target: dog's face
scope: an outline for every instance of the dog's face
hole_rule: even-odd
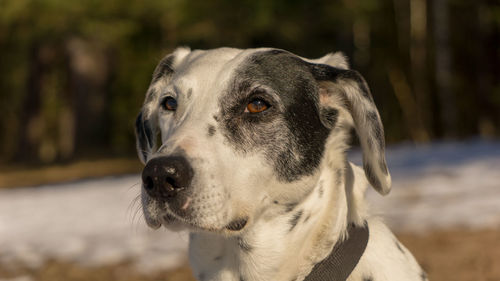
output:
[[[337,54],[328,56],[316,61],[306,60],[285,51],[272,49],[241,50],[225,48],[207,51],[194,51],[179,49],[162,60],[156,69],[142,110],[136,122],[136,131],[139,156],[146,166],[143,172],[142,203],[146,220],[151,227],[179,225],[222,233],[236,233],[249,226],[257,219],[298,203],[311,191],[317,182],[333,128],[348,130],[353,126],[357,129],[364,151],[364,165],[368,179],[382,194],[389,191],[390,179],[385,165],[383,131],[379,116],[365,82],[357,72],[345,69],[346,62]],[[338,64],[336,68],[323,63]]]

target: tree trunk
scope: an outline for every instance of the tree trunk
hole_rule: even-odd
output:
[[[449,31],[448,0],[432,0],[432,6],[434,22],[435,58],[435,69],[437,92],[438,99],[441,110],[440,115],[440,126],[444,137],[455,137],[457,134],[457,112],[456,97],[452,88],[451,51],[449,39]]]

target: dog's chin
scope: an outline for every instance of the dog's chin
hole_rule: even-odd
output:
[[[160,223],[151,225],[148,223],[151,228],[156,229],[163,225],[166,228],[173,231],[181,231],[185,230],[195,232],[207,232],[219,234],[227,236],[231,236],[239,234],[243,231],[248,227],[249,221],[248,217],[246,217],[235,219],[226,224],[220,225],[203,224],[203,223],[187,221],[182,220],[169,215],[164,215]]]
[[[144,217],[147,225],[151,228],[155,230],[163,226],[169,230],[176,231],[181,231],[186,230],[196,232],[207,232],[216,233],[228,236],[236,235],[248,228],[249,222],[250,220],[248,216],[240,216],[232,219],[227,222],[207,223],[202,220],[196,219],[196,217],[181,217],[165,210],[159,214],[152,214],[146,211],[144,213]]]

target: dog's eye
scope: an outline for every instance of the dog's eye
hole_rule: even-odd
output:
[[[252,113],[259,113],[264,111],[268,109],[270,106],[267,102],[261,99],[254,99],[248,103],[246,108],[245,111],[245,112]]]
[[[167,97],[166,97],[162,100],[161,105],[164,110],[173,111],[175,111],[177,108],[177,103],[176,99],[170,96],[169,96]]]

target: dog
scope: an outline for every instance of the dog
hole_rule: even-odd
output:
[[[156,229],[163,225],[172,230],[189,229],[189,259],[195,277],[199,280],[249,281],[254,280],[345,280],[354,281],[411,280],[426,281],[427,277],[412,255],[395,237],[379,218],[370,214],[364,195],[369,184],[384,196],[391,190],[391,178],[386,165],[384,133],[380,117],[367,84],[361,75],[348,67],[347,58],[341,53],[331,53],[318,59],[307,59],[283,50],[270,48],[246,49],[221,48],[210,50],[193,50],[183,47],[176,50],[162,59],[156,68],[143,105],[136,121],[137,148],[139,157],[145,165],[142,174],[141,201],[145,219],[149,227]],[[346,156],[353,127],[357,134],[363,153],[363,169],[350,163]]]

